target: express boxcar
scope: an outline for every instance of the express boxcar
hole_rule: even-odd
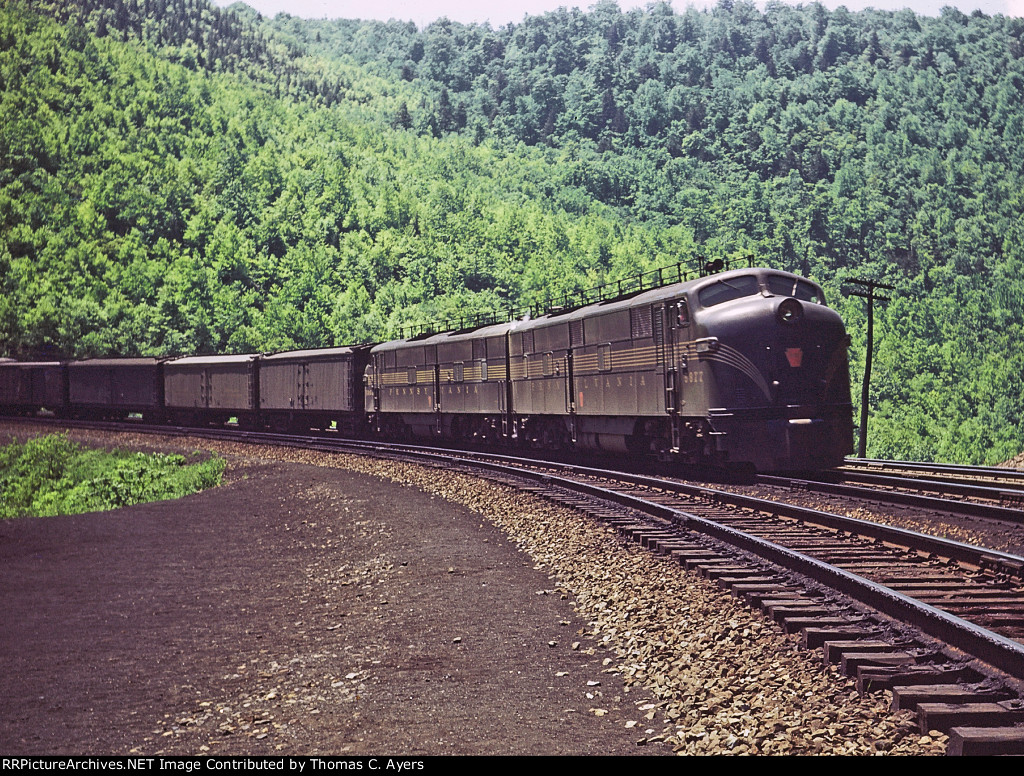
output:
[[[43,410],[60,416],[66,413],[68,403],[67,374],[65,365],[59,361],[37,362],[20,362],[9,360],[0,362],[0,413],[12,415],[33,415]]]
[[[234,417],[241,426],[257,427],[259,414],[259,385],[258,356],[254,354],[185,357],[167,361],[164,365],[164,398],[166,410],[171,421],[184,425],[216,423],[224,423]]]
[[[133,413],[141,414],[146,422],[158,422],[163,418],[164,399],[163,359],[153,358],[121,358],[117,359],[94,359],[70,362],[68,366],[69,399],[72,415],[83,418],[108,419],[122,419]]]
[[[371,348],[364,346],[300,350],[277,353],[259,357],[259,376],[261,423],[279,430],[335,427],[341,432],[352,435],[360,435],[365,429],[363,375]]]

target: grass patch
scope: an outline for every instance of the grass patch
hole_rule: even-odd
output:
[[[180,454],[149,454],[116,450],[112,452],[87,448],[70,441],[65,434],[52,434],[22,443],[15,441],[0,448],[0,518],[56,515],[108,510],[145,502],[176,498],[220,484],[226,461],[218,457],[197,459],[206,454],[196,453],[191,460]]]

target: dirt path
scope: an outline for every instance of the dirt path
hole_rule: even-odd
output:
[[[572,648],[575,641],[587,645],[583,623],[546,575],[477,514],[418,491],[354,472],[252,459],[229,485],[184,499],[100,514],[10,521],[0,524],[0,573],[4,626],[0,631],[0,750],[7,754],[368,754],[667,754],[667,746],[635,744],[644,733],[625,724],[638,718],[636,691],[629,695],[617,678],[602,673],[601,657]]]

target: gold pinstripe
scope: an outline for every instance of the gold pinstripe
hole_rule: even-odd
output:
[[[613,372],[652,370],[656,368],[658,347],[654,345],[642,345],[627,349],[612,351],[608,354],[609,369],[598,370],[598,353],[583,353],[574,357],[574,370],[578,376],[606,375]],[[681,355],[701,361],[719,363],[737,370],[749,378],[765,396],[770,399],[770,389],[760,370],[741,352],[730,346],[720,343],[714,351],[698,352],[696,340],[674,344],[674,350]],[[564,373],[544,375],[544,353],[510,357],[510,375],[512,380],[527,380],[565,377]],[[377,375],[381,386],[404,386],[408,385],[407,370]],[[433,383],[433,370],[417,370],[417,385],[427,385]],[[482,369],[478,366],[464,368],[464,380],[482,380]],[[445,383],[453,381],[455,370],[443,367],[440,371],[440,380]],[[555,358],[556,363],[560,365],[563,358]]]

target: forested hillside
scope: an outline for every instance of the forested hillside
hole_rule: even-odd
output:
[[[936,19],[903,12],[863,12],[724,1],[712,11],[675,13],[666,4],[627,14],[605,1],[588,12],[560,11],[496,29],[440,21],[421,31],[411,24],[262,18],[243,5],[220,11],[201,0],[83,0],[48,3],[13,0],[0,9],[0,347],[5,355],[207,352],[337,344],[393,336],[402,323],[529,304],[554,294],[680,260],[751,255],[760,263],[803,272],[825,284],[852,330],[855,380],[864,361],[864,300],[840,294],[844,279],[866,277],[894,285],[891,303],[877,311],[871,455],[967,461],[1000,461],[1024,448],[1024,20],[945,11]]]

